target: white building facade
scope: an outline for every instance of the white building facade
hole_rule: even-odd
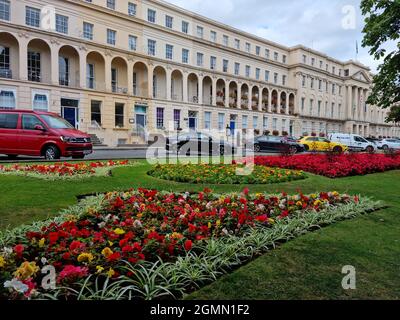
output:
[[[302,46],[286,47],[257,37],[161,1],[149,0],[52,0],[0,0],[0,108],[11,108],[45,110],[58,113],[78,128],[96,136],[104,143],[111,146],[143,142],[145,131],[171,131],[179,127],[200,130],[217,129],[224,133],[227,127],[237,130],[256,130],[256,134],[266,131],[297,136],[308,134],[326,134],[336,131],[361,134],[365,136],[400,136],[400,128],[385,121],[387,111],[366,104],[371,85],[371,75],[367,67],[355,61],[342,62],[321,53]]]

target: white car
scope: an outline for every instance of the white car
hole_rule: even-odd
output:
[[[384,140],[380,141],[378,147],[381,149],[386,150],[400,150],[400,140],[396,139],[392,139],[386,138],[388,139],[382,139]]]
[[[347,146],[351,151],[363,151],[372,152],[377,151],[378,147],[375,143],[369,141],[362,137],[358,135],[352,134],[337,133],[333,133],[328,136],[329,140],[333,142],[337,142]]]

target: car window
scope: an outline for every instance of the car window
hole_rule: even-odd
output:
[[[36,125],[44,126],[43,125],[43,124],[36,116],[32,115],[22,115],[22,129],[27,130],[34,130]]]
[[[307,138],[307,141],[311,141],[314,142],[318,141],[318,138],[314,137],[311,137]]]
[[[362,143],[368,142],[366,140],[361,137],[355,136],[354,139],[356,142],[364,142]]]
[[[13,114],[1,113],[0,116],[0,128],[5,129],[17,129],[18,119],[18,114]]]
[[[327,139],[323,138],[319,138],[319,141],[322,142],[326,143],[330,143],[331,142]]]

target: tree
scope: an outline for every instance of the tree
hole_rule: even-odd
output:
[[[362,14],[365,16],[364,37],[362,44],[363,47],[371,47],[369,52],[377,60],[383,58],[383,63],[379,65],[377,74],[373,77],[373,88],[370,96],[367,102],[385,109],[390,108],[390,112],[386,121],[400,122],[400,20],[400,0],[362,0],[361,5]],[[393,41],[396,45],[396,49],[388,53],[384,46]]]

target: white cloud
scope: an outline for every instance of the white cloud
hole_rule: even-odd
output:
[[[359,45],[358,60],[375,71],[378,64],[368,53],[368,48],[361,48],[363,21],[359,7],[361,0],[338,0],[334,1],[320,0],[283,0],[277,1],[271,0],[166,0],[171,3],[218,21],[232,26],[286,46],[301,44],[322,52],[343,61],[356,58],[356,40]],[[355,29],[343,29],[342,21],[345,17],[342,8],[349,5],[355,7]]]

